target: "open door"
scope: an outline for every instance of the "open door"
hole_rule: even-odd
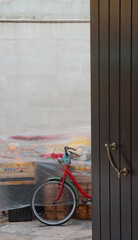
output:
[[[91,70],[92,122],[92,155],[93,199],[93,240],[138,240],[138,185],[138,148],[137,144],[138,128],[138,115],[137,111],[138,95],[138,0],[91,0]]]

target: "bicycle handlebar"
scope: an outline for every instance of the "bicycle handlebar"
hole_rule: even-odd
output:
[[[70,150],[70,149],[76,151],[76,149],[71,147],[66,146],[64,147],[65,151],[66,155],[67,154],[67,150]],[[74,152],[70,151],[69,151],[70,153],[77,156],[78,157],[80,157],[80,155]]]
[[[76,149],[71,147],[65,146],[64,149],[69,150],[70,149],[76,151]]]

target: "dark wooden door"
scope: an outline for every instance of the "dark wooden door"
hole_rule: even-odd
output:
[[[138,130],[138,115],[137,111],[138,105],[138,0],[91,0],[91,70],[92,122],[92,162],[93,196],[93,240],[138,240],[138,149],[137,142]],[[107,151],[105,147],[105,143],[112,144],[114,141],[119,147],[113,152],[111,148],[112,155],[119,169],[127,168],[131,172],[126,176],[122,175],[119,180],[117,173],[113,168],[108,160]]]

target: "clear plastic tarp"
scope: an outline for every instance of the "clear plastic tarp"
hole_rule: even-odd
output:
[[[81,156],[72,159],[70,169],[73,174],[80,184],[85,182],[91,183],[91,132],[90,127],[82,127],[84,128],[72,129],[67,129],[60,131],[53,131],[41,134],[22,134],[0,139],[0,211],[7,211],[5,210],[20,208],[30,206],[33,193],[39,184],[47,180],[52,177],[62,177],[65,169],[65,164],[58,164],[58,157],[63,158],[64,148],[65,146],[69,146],[77,149],[77,153]]]

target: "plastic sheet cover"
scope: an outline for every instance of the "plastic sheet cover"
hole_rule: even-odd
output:
[[[90,127],[85,127],[81,128],[69,130],[65,129],[61,131],[53,131],[41,134],[21,134],[0,139],[0,211],[25,207],[30,206],[32,197],[33,194],[38,185],[52,177],[62,177],[65,169],[65,164],[58,164],[58,157],[62,158],[64,151],[64,146],[68,146],[76,148],[76,152],[81,156],[78,158],[76,157],[72,159],[70,169],[72,173],[78,181],[79,183],[84,182],[84,178],[88,183],[91,183],[91,132]]]

